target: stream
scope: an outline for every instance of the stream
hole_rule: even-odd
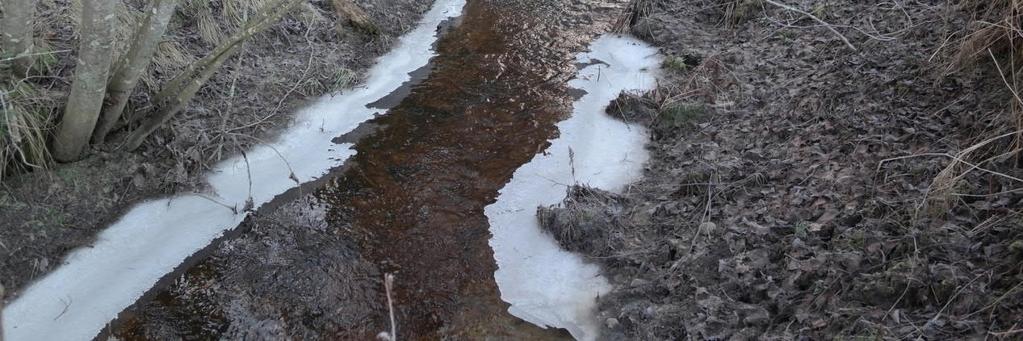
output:
[[[315,221],[295,228],[317,228],[316,235],[294,230],[280,245],[309,249],[327,235],[349,252],[309,251],[328,260],[275,254],[279,263],[314,262],[313,269],[359,261],[371,274],[394,273],[396,278],[393,296],[399,339],[476,339],[491,335],[519,339],[596,339],[601,329],[593,314],[597,297],[611,289],[598,267],[562,249],[536,225],[535,207],[560,203],[569,184],[583,184],[618,192],[643,173],[645,129],[608,117],[602,110],[622,91],[653,89],[660,60],[656,50],[632,38],[606,34],[624,5],[624,1],[438,0],[417,28],[403,37],[395,50],[380,58],[361,86],[321,99],[298,113],[292,126],[276,141],[219,164],[208,178],[209,193],[176,196],[140,204],[103,232],[93,246],[74,251],[57,270],[32,285],[3,312],[4,340],[86,340],[110,334],[125,339],[151,339],[153,325],[176,325],[186,339],[222,338],[231,330],[231,312],[215,307],[212,314],[195,307],[223,306],[222,299],[180,294],[200,280],[220,287],[249,286],[283,279],[252,276],[257,284],[235,284],[220,268],[270,274],[269,269],[236,265],[234,258],[263,257],[244,253],[232,240],[248,238],[262,227],[260,220],[291,207],[316,207]],[[350,324],[322,327],[319,338],[370,339],[389,328],[388,311],[378,303],[367,304]],[[387,302],[378,277],[359,281],[370,301]],[[321,317],[281,315],[285,325]],[[324,286],[296,285],[288,287],[331,292]],[[349,272],[329,272],[354,282]]]

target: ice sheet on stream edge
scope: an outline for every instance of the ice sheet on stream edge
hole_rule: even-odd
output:
[[[616,192],[638,177],[648,156],[644,147],[647,137],[646,130],[637,125],[629,125],[605,115],[604,108],[624,90],[650,90],[656,85],[655,77],[662,59],[654,48],[633,38],[607,34],[593,42],[589,52],[577,55],[577,61],[584,64],[597,63],[583,68],[570,85],[588,93],[573,104],[573,116],[557,125],[561,136],[553,141],[546,155],[540,154],[515,172],[512,180],[502,189],[496,202],[485,208],[493,236],[490,243],[499,267],[495,275],[503,300],[512,304],[509,310],[513,315],[538,325],[565,328],[578,340],[591,340],[597,337],[600,329],[594,315],[595,298],[610,291],[610,286],[596,265],[585,262],[580,256],[563,250],[551,236],[541,231],[536,216],[536,207],[560,203],[566,196],[566,185],[577,183]],[[574,162],[575,178],[573,174],[570,153]]]
[[[242,208],[250,194],[245,162],[240,156],[219,163],[207,179],[214,192],[205,196],[186,195],[146,202],[135,206],[117,222],[101,232],[93,245],[79,249],[70,254],[56,270],[34,283],[3,311],[3,339],[8,341],[89,340],[96,336],[117,314],[137,300],[159,280],[193,254],[227,231],[238,226],[247,214],[236,214],[221,204]],[[466,0],[438,0],[416,28],[402,37],[394,50],[381,57],[370,71],[366,84],[336,96],[327,96],[299,112],[295,122],[272,146],[260,145],[247,153],[253,183],[251,195],[256,208],[298,184],[289,178],[291,171],[302,182],[313,181],[354,154],[350,144],[333,144],[330,139],[350,131],[382,110],[365,108],[368,104],[392,92],[409,79],[409,73],[426,65],[435,54],[432,49],[438,25],[445,20],[460,15]],[[287,156],[287,164],[277,153]]]

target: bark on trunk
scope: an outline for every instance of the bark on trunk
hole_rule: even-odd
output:
[[[100,118],[92,137],[92,143],[101,143],[105,140],[108,133],[120,118],[133,90],[149,64],[165,32],[170,19],[175,11],[177,0],[153,0],[146,12],[146,16],[133,36],[131,47],[113,74],[107,88],[107,99]]]
[[[335,10],[339,18],[347,18],[353,26],[367,33],[375,35],[379,33],[379,29],[365,11],[355,4],[350,0],[333,0],[332,3]]]
[[[61,122],[54,141],[54,156],[57,161],[66,162],[78,160],[89,141],[101,110],[112,58],[113,36],[112,27],[117,24],[117,18],[114,14],[115,0],[83,0],[83,8],[81,22],[81,37],[77,63],[75,68],[71,90]]]
[[[15,74],[19,76],[25,76],[32,66],[35,59],[32,55],[34,46],[33,33],[33,24],[35,13],[35,0],[5,0],[0,3],[4,16],[0,23],[0,34],[2,34],[2,47],[7,54],[6,58],[13,58],[12,63]]]

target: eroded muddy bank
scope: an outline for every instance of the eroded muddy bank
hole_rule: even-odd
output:
[[[389,328],[381,279],[384,272],[397,273],[395,304],[400,338],[438,338],[475,339],[483,337],[530,339],[566,338],[565,332],[532,326],[507,314],[508,305],[500,300],[493,275],[496,268],[488,242],[490,235],[483,208],[492,201],[516,169],[544,149],[557,134],[555,123],[569,115],[571,98],[566,82],[575,75],[574,55],[599,33],[607,31],[622,3],[609,2],[485,1],[469,1],[461,21],[439,41],[430,74],[387,114],[370,121],[377,131],[359,140],[344,172],[332,183],[277,212],[268,212],[247,222],[253,231],[223,245],[155,300],[140,306],[115,334],[127,338],[157,338],[166,336],[235,337],[253,332],[317,339],[345,338],[368,339]],[[326,218],[327,224],[301,222]],[[211,316],[198,320],[186,316]]]

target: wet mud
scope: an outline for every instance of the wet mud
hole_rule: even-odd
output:
[[[570,113],[573,94],[565,83],[575,75],[574,55],[598,34],[608,30],[624,1],[469,0],[461,19],[447,28],[429,68],[418,71],[409,87],[376,103],[391,108],[390,113],[366,123],[364,128],[340,139],[356,142],[356,154],[317,189],[271,210],[261,210],[244,223],[242,236],[221,243],[210,255],[151,300],[139,305],[117,323],[113,334],[123,339],[158,339],[177,336],[187,339],[230,338],[372,339],[390,327],[382,274],[393,273],[396,277],[393,296],[399,339],[477,338],[568,339],[565,331],[540,329],[509,315],[494,280],[495,263],[488,241],[491,236],[484,211],[517,168],[544,150],[557,134],[555,124]]]

